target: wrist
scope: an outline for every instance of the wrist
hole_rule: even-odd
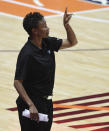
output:
[[[28,102],[30,103],[27,103],[29,107],[33,106],[34,104],[32,102]]]
[[[64,23],[64,27],[67,29],[69,27],[69,23],[65,24]]]

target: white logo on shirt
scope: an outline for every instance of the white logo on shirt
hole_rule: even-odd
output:
[[[48,52],[49,55],[51,53],[49,49]]]

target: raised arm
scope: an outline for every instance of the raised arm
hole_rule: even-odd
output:
[[[63,39],[63,41],[60,49],[63,49],[71,47],[77,44],[77,39],[75,34],[73,30],[69,24],[69,22],[72,16],[72,14],[68,14],[67,12],[67,8],[66,7],[63,19],[63,24],[65,28],[67,35],[67,39]]]

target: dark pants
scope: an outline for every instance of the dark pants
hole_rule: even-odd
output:
[[[19,97],[16,102],[17,104],[18,111],[20,124],[21,128],[21,131],[50,131],[52,125],[53,113],[53,105],[52,100],[48,100],[44,98],[38,98],[35,100],[33,100],[35,105],[38,110],[39,113],[48,114],[49,120],[48,122],[41,122],[37,123],[37,122],[23,116],[22,115],[22,111],[25,111],[23,110],[28,109],[28,107],[26,103]]]

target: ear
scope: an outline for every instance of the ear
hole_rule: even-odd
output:
[[[32,34],[37,34],[37,29],[36,28],[32,28]]]

